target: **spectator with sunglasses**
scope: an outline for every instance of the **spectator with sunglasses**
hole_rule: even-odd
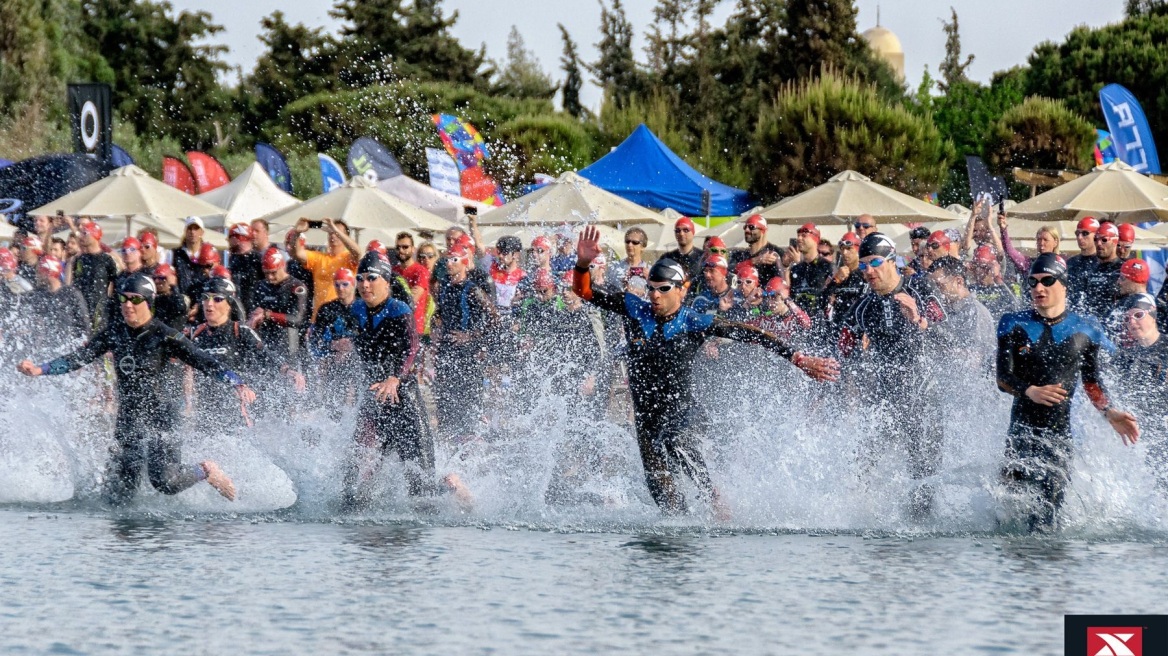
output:
[[[623,290],[631,277],[645,279],[649,268],[642,256],[648,243],[647,234],[641,228],[633,227],[626,231],[624,240],[627,257],[614,263],[608,267],[607,272],[609,276],[608,283],[613,286]]]
[[[1117,253],[1119,231],[1115,224],[1110,222],[1102,222],[1094,237],[1096,252],[1094,265],[1083,274],[1083,283],[1084,313],[1100,321],[1105,320],[1115,303],[1118,291],[1118,282],[1124,261],[1120,259]]]
[[[694,238],[696,231],[696,227],[693,221],[688,217],[682,216],[675,221],[674,234],[678,247],[664,254],[663,257],[679,263],[685,268],[690,279],[696,279],[700,277],[704,255],[702,250],[697,248],[694,243]]]
[[[1100,222],[1093,217],[1085,217],[1078,222],[1075,233],[1079,253],[1067,259],[1068,279],[1068,302],[1073,310],[1081,312],[1085,306],[1085,298],[1086,274],[1095,267],[1097,261],[1094,238],[1100,226]]]
[[[1168,496],[1168,341],[1157,326],[1158,309],[1155,300],[1147,293],[1127,295],[1121,303],[1123,331],[1118,350],[1111,367],[1115,375],[1117,395],[1126,407],[1131,408],[1147,442],[1146,461],[1155,479],[1156,488],[1161,495]]]
[[[876,232],[878,228],[877,221],[872,215],[866,214],[862,214],[856,218],[852,225],[855,235],[861,240]]]
[[[648,274],[648,300],[593,284],[588,266],[600,252],[599,231],[593,226],[584,229],[577,244],[577,262],[573,279],[573,292],[584,300],[623,317],[628,339],[629,388],[634,407],[635,427],[647,483],[652,498],[667,515],[687,512],[686,500],[673,479],[684,471],[713,505],[718,516],[727,517],[727,511],[713,482],[692,434],[692,414],[698,408],[693,395],[692,369],[694,358],[709,338],[718,337],[760,345],[786,358],[810,376],[820,380],[833,380],[838,372],[835,361],[805,356],[778,338],[747,325],[697,313],[683,305],[687,276],[681,264],[667,259],[658,260]]]
[[[228,500],[234,499],[235,489],[230,479],[214,461],[206,460],[198,464],[182,464],[179,444],[171,434],[178,424],[179,408],[177,388],[164,370],[174,358],[233,388],[242,410],[256,398],[238,374],[225,368],[209,354],[153,316],[154,285],[148,276],[138,274],[123,280],[116,291],[122,321],[110,321],[82,347],[69,354],[38,365],[27,359],[19,364],[18,371],[26,376],[61,375],[76,370],[111,353],[114,364],[118,407],[115,423],[115,445],[104,480],[106,500],[115,506],[129,502],[136,492],[143,463],[152,486],[163,494],[174,495],[204,479]]]
[[[894,447],[907,453],[909,475],[915,482],[934,476],[940,468],[943,436],[939,391],[930,379],[938,357],[934,326],[946,319],[942,304],[928,277],[906,278],[897,270],[895,244],[880,232],[873,232],[860,243],[858,268],[868,287],[852,307],[843,323],[839,344],[841,354],[850,360],[863,402],[874,410],[872,418],[879,427],[860,451],[861,468],[865,474],[873,468],[882,451]],[[921,483],[909,493],[908,515],[919,522],[932,513],[934,490],[929,483]]]
[[[744,239],[749,246],[745,249],[736,249],[730,252],[729,265],[736,268],[741,262],[750,261],[759,274],[760,282],[764,285],[776,276],[783,275],[782,265],[783,251],[766,240],[767,224],[764,218],[757,213],[747,218],[743,225]]]
[[[1080,379],[1090,400],[1127,444],[1135,443],[1141,433],[1135,416],[1114,407],[1103,385],[1101,370],[1103,355],[1115,350],[1096,320],[1067,310],[1067,272],[1065,262],[1052,252],[1036,256],[1026,281],[1031,294],[1031,310],[1008,314],[998,323],[997,380],[999,389],[1014,397],[1008,434],[1003,478],[1009,488],[1032,504],[1028,520],[1031,530],[1054,529],[1069,479],[1073,447],[1070,418],[1073,395]]]

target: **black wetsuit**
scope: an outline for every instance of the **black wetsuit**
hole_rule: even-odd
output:
[[[390,298],[379,306],[370,307],[360,298],[349,307],[358,331],[353,338],[354,349],[362,364],[363,376],[355,439],[359,445],[386,455],[395,451],[403,461],[410,496],[433,493],[437,490],[434,473],[434,445],[428,434],[423,432],[422,418],[413,370],[419,342],[414,326],[413,312],[407,303]],[[394,376],[400,381],[397,402],[380,402],[368,387]],[[344,488],[347,502],[359,501],[364,474],[358,466],[349,472]]]
[[[339,298],[322,305],[317,312],[311,333],[309,346],[313,355],[317,357],[326,357],[332,353],[330,346],[335,341],[353,336],[357,330],[356,319],[350,310],[350,306],[346,306]]]
[[[279,370],[280,365],[265,348],[257,333],[243,323],[236,321],[228,321],[216,327],[203,323],[188,329],[185,334],[198,347],[218,361],[223,367],[258,380],[273,371]],[[239,410],[239,399],[231,390],[204,377],[196,377],[195,382],[196,399],[195,406],[197,421],[207,428],[222,426],[224,417],[230,417]]]
[[[436,345],[436,371],[434,387],[439,425],[453,435],[466,435],[473,432],[475,423],[480,417],[483,399],[483,382],[484,364],[480,356],[484,349],[484,344],[495,324],[494,304],[480,286],[469,277],[461,283],[445,282],[436,297],[437,308],[436,317],[440,322],[441,329]],[[464,343],[453,342],[452,335],[456,330],[470,335]]]
[[[680,264],[686,270],[689,280],[697,280],[701,279],[704,251],[695,246],[691,248],[689,254],[682,254],[679,249],[675,249],[663,254],[662,259],[670,259]]]
[[[91,314],[90,318],[94,328],[100,328],[107,318],[109,308],[106,302],[110,295],[109,290],[118,273],[116,263],[108,253],[82,253],[75,258],[72,265],[72,286],[80,291]]]
[[[1157,308],[1156,319],[1158,328],[1161,333],[1168,332],[1168,280],[1166,280],[1156,297],[1156,310]]]
[[[28,309],[35,318],[34,332],[38,350],[45,353],[58,352],[63,348],[74,348],[78,341],[83,341],[90,336],[91,321],[84,299],[78,290],[70,286],[63,286],[55,293],[40,287],[27,295]]]
[[[1086,297],[1087,275],[1097,266],[1098,258],[1094,255],[1086,255],[1078,254],[1067,259],[1067,285],[1068,289],[1067,298],[1068,307],[1074,312],[1084,312],[1086,305]]]
[[[178,289],[189,297],[194,298],[198,296],[192,292],[191,288],[196,278],[196,268],[192,262],[190,253],[184,248],[180,247],[172,250],[172,264],[176,274],[178,285]]]
[[[790,272],[790,290],[791,298],[813,318],[823,314],[824,308],[821,300],[825,289],[832,276],[832,264],[820,256],[811,262],[801,261],[792,266]]]
[[[689,475],[705,494],[712,494],[714,487],[690,426],[688,411],[697,408],[691,371],[696,354],[709,338],[723,338],[760,345],[786,358],[794,357],[795,350],[775,336],[750,326],[699,313],[686,306],[670,317],[661,320],[654,316],[649,302],[631,293],[606,291],[602,286],[591,286],[589,271],[576,268],[574,286],[577,294],[601,308],[622,316],[628,341],[629,389],[633,405],[636,434],[649,491],[657,505],[669,513],[685,512],[686,504],[673,479],[679,469]]]
[[[782,258],[782,251],[776,246],[767,242],[758,253],[751,254],[749,249],[734,249],[729,254],[729,269],[732,273],[741,262],[749,261],[753,258],[768,252],[774,253],[777,259],[775,263],[767,265],[757,263],[753,264],[759,275],[760,287],[764,288],[771,279],[782,274],[781,264]]]
[[[155,301],[155,317],[167,325],[177,330],[181,330],[187,325],[190,306],[190,301],[185,295],[178,291],[177,286],[173,286],[171,293],[157,295]]]
[[[935,475],[941,464],[943,431],[941,405],[934,372],[939,340],[930,331],[932,325],[945,320],[943,307],[927,277],[903,279],[891,293],[883,296],[870,289],[857,300],[842,323],[840,350],[845,357],[850,356],[854,366],[849,367],[863,379],[860,388],[864,404],[876,412],[870,438],[861,451],[861,467],[866,471],[873,467],[880,452],[889,445],[907,452],[909,476],[917,481]],[[931,511],[933,488],[926,484],[915,489],[910,498],[910,514],[920,519]],[[907,318],[895,296],[905,292],[915,301],[918,314],[929,322],[929,328],[924,329]],[[867,350],[859,350],[865,335],[869,343]]]
[[[170,358],[176,358],[207,375],[216,377],[231,385],[241,385],[242,380],[176,331],[153,318],[146,326],[134,329],[127,326],[124,321],[111,322],[85,345],[72,353],[42,365],[45,375],[67,374],[111,352],[115,368],[118,405],[114,445],[106,479],[106,495],[111,503],[121,504],[131,499],[137,487],[142,463],[146,462],[150,483],[163,494],[175,494],[205,478],[202,466],[181,464],[179,444],[168,433],[176,426],[180,412],[179,403],[180,391],[163,371]]]
[[[834,325],[838,328],[847,317],[852,307],[867,290],[867,285],[859,271],[853,269],[842,282],[836,282],[833,278],[828,282],[823,295],[830,300],[826,308]]]
[[[1084,313],[1100,321],[1105,320],[1114,306],[1119,293],[1118,288],[1119,275],[1124,261],[1117,257],[1107,262],[1096,259],[1096,265],[1085,273],[1083,278],[1084,306]]]
[[[260,323],[257,329],[260,338],[281,362],[295,368],[299,368],[301,328],[308,323],[310,312],[310,304],[307,286],[295,277],[288,276],[280,283],[274,285],[264,280],[255,287],[254,301],[257,308],[267,310],[271,313],[271,318]]]
[[[1114,359],[1112,368],[1117,378],[1115,388],[1121,402],[1121,407],[1135,415],[1141,430],[1140,442],[1147,445],[1146,460],[1155,478],[1157,489],[1164,495],[1168,495],[1168,338],[1162,334],[1156,342],[1146,347],[1136,344],[1120,347]]]
[[[228,268],[232,276],[232,280],[238,291],[238,295],[245,311],[249,314],[255,307],[254,294],[257,284],[264,279],[261,264],[261,254],[254,250],[241,254],[230,253]]]
[[[1032,528],[1052,524],[1065,496],[1072,453],[1070,421],[1071,404],[1077,381],[1081,377],[1085,390],[1097,407],[1106,407],[1107,401],[1100,380],[1100,352],[1115,349],[1096,320],[1067,311],[1055,319],[1045,319],[1032,310],[1004,315],[998,325],[997,381],[1000,389],[1014,396],[1006,449],[1006,464],[1002,475],[1008,483],[1038,497],[1040,508],[1030,519]],[[1066,401],[1054,406],[1045,406],[1030,400],[1025,394],[1027,387],[1060,384],[1067,393]]]

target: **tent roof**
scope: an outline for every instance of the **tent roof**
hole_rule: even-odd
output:
[[[1092,172],[1014,206],[1011,214],[1030,219],[1045,220],[1076,220],[1083,216],[1108,216],[1121,223],[1133,223],[1168,220],[1168,187],[1153,180],[1119,160],[1095,168]]]
[[[879,224],[951,220],[956,216],[944,209],[874,182],[867,177],[854,171],[845,170],[818,186],[782,200],[759,213],[770,223],[814,223],[818,225],[849,222],[853,218],[866,214],[873,216]]]
[[[490,205],[441,191],[403,174],[379,181],[377,185],[381,190],[406,202],[452,222],[460,222],[464,214],[464,206],[475,206],[480,214],[494,208]]]
[[[362,176],[352,178],[343,185],[285,210],[279,210],[265,217],[270,223],[278,225],[293,225],[301,218],[312,220],[322,220],[326,218],[343,219],[353,228],[392,230],[410,230],[442,232],[453,225],[435,215],[407,203],[381,190]]]
[[[230,225],[241,222],[245,222],[300,203],[298,199],[280,189],[258,162],[254,162],[232,182],[197,196],[197,197],[221,208],[227,212],[223,224]],[[221,227],[209,224],[208,227]]]
[[[124,217],[139,214],[146,214],[161,218],[183,218],[189,216],[211,217],[220,216],[224,213],[222,209],[157,180],[135,165],[130,165],[113,170],[107,177],[68,194],[31,212],[35,214],[53,214],[59,210],[71,215]]]
[[[702,192],[710,191],[710,215],[715,216],[737,215],[751,206],[748,192],[715,181],[695,170],[667,147],[642,123],[614,150],[578,173],[604,189],[643,206],[656,209],[672,208],[687,215],[704,216]]]
[[[553,182],[531,193],[511,201],[501,207],[495,208],[479,217],[479,226],[525,223],[554,224],[595,223],[605,225],[626,225],[661,222],[659,214],[600,188],[573,172],[564,173]]]

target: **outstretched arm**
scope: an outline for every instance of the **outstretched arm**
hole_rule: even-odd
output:
[[[777,336],[750,325],[714,317],[708,332],[709,336],[724,338],[760,346],[790,360],[795,366],[814,379],[822,381],[833,381],[838,379],[839,365],[835,359],[808,356],[795,350],[792,346]]]
[[[590,226],[583,230],[577,244],[577,261],[573,273],[573,290],[575,294],[605,310],[623,315],[627,314],[621,295],[612,293],[602,288],[594,287],[589,266],[594,259],[601,254],[599,242],[600,237],[598,228]]]
[[[18,364],[17,370],[21,373],[29,376],[52,375],[61,375],[78,369],[94,361],[112,349],[109,338],[109,328],[99,333],[78,349],[67,355],[56,358],[48,362],[38,365],[27,359]]]

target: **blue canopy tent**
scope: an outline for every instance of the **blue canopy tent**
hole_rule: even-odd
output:
[[[627,139],[611,152],[578,173],[601,188],[645,207],[660,210],[671,208],[688,216],[705,216],[706,211],[703,201],[703,192],[709,191],[709,215],[714,216],[731,216],[740,214],[752,206],[748,192],[717,182],[698,172],[674,153],[642,123]]]

